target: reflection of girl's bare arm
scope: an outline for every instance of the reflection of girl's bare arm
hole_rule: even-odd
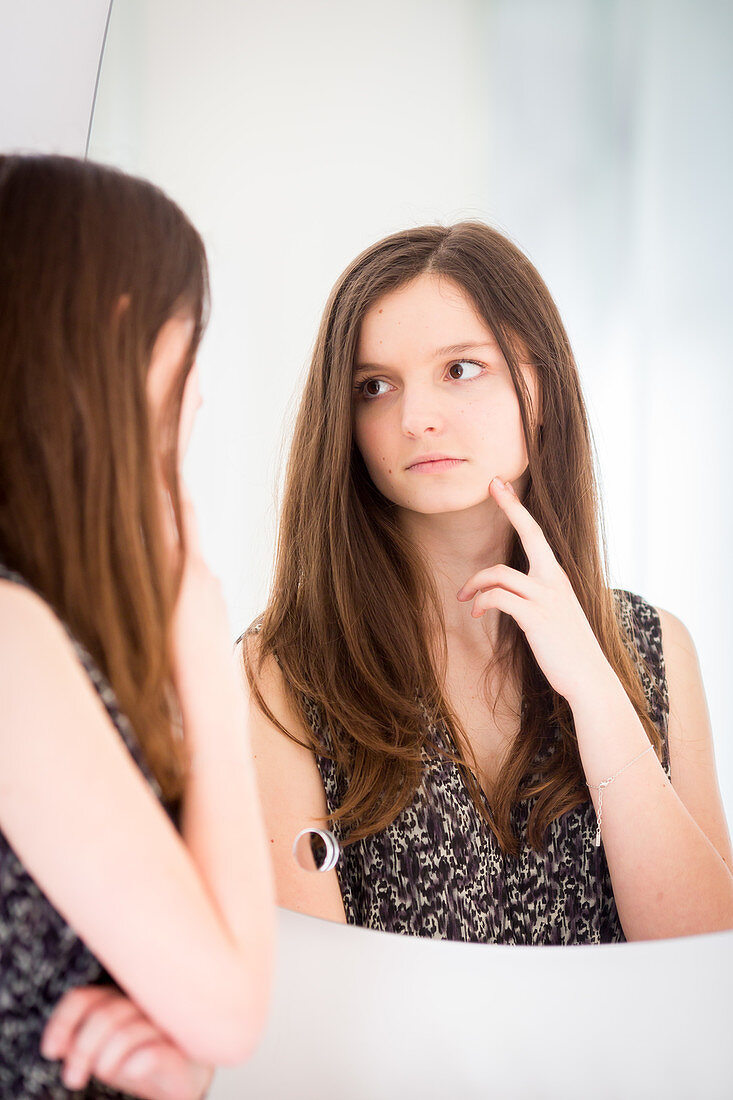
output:
[[[277,902],[282,907],[345,924],[346,918],[336,872],[309,872],[299,867],[292,853],[293,842],[299,830],[312,825],[324,827],[327,812],[326,799],[319,771],[312,752],[284,735],[252,702],[250,722],[252,745],[276,882]],[[287,699],[280,669],[272,658],[268,658],[261,673],[259,687],[264,700],[274,715],[292,735],[307,744],[308,739],[301,720]],[[254,648],[257,644],[256,636],[246,636],[242,643]]]
[[[231,689],[211,684],[211,704],[197,744],[218,726],[224,727],[221,758],[202,751],[187,804],[187,848],[130,756],[76,656],[62,627],[43,602],[26,590],[3,582],[0,586],[0,691],[3,701],[0,743],[0,826],[27,869],[59,911],[132,999],[191,1057],[201,1062],[232,1063],[247,1057],[263,1025],[271,953],[270,870],[264,847],[254,776],[247,745],[245,700],[231,664]]]
[[[669,724],[669,742],[672,785],[691,816],[733,873],[733,861],[730,839],[716,774],[713,740],[707,703],[696,650],[692,638],[683,623],[667,611],[657,609],[661,619],[663,650],[666,668],[670,703]]]
[[[731,849],[715,772],[712,737],[700,671],[691,638],[682,623],[670,614],[661,610],[662,638],[670,701],[669,735],[671,784],[664,775],[653,753],[647,753],[606,788],[602,808],[602,834],[618,912],[628,940],[663,938],[733,928],[733,875],[731,871]],[[616,679],[609,676],[606,689],[590,704],[574,711],[579,742],[599,754],[609,743],[628,741],[626,756],[630,761],[642,742],[640,721]]]

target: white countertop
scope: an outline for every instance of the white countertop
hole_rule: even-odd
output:
[[[704,1100],[733,1097],[733,1046],[729,1021],[733,968],[733,932],[642,943],[580,947],[518,947],[468,944],[404,937],[334,924],[280,909],[278,960],[269,1024],[259,1050],[246,1066],[218,1071],[209,1100],[447,1100],[485,1097],[578,1100],[627,1100],[656,1097]]]

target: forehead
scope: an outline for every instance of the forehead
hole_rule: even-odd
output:
[[[451,280],[431,274],[423,274],[401,287],[385,295],[372,306],[363,319],[360,331],[356,361],[398,359],[406,354],[433,356],[436,350],[459,344],[489,343],[497,347],[492,331],[477,313],[473,304],[463,290]]]

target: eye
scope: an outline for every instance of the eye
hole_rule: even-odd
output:
[[[476,362],[469,360],[461,360],[453,363],[448,367],[448,373],[453,380],[472,380],[477,377],[482,373],[483,369],[482,365]]]
[[[386,391],[377,389],[381,386],[388,387],[388,384],[382,380],[375,378],[367,378],[353,385],[356,391],[367,399],[372,399],[379,396]]]

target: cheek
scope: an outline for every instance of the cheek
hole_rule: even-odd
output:
[[[525,436],[521,418],[521,414],[517,405],[511,421],[511,429],[507,433],[508,437],[506,445],[507,458],[515,470],[514,477],[518,476],[526,468],[528,461],[528,455]]]
[[[356,414],[354,418],[353,431],[355,442],[371,475],[376,478],[382,472],[391,473],[391,463],[388,452],[388,439],[389,433],[385,431],[379,417],[373,415],[373,411],[369,409],[369,414]]]
[[[485,454],[488,461],[493,463],[501,458],[512,460],[523,458],[526,454],[525,440],[520,411],[516,396],[513,392],[502,395],[502,399],[496,398],[489,402],[467,403],[462,409],[458,426],[463,438],[471,441],[468,446],[475,446],[477,455]]]
[[[186,452],[193,428],[195,417],[202,403],[197,363],[195,364],[188,376],[184,391],[181,410],[179,434],[179,445],[181,456]]]

